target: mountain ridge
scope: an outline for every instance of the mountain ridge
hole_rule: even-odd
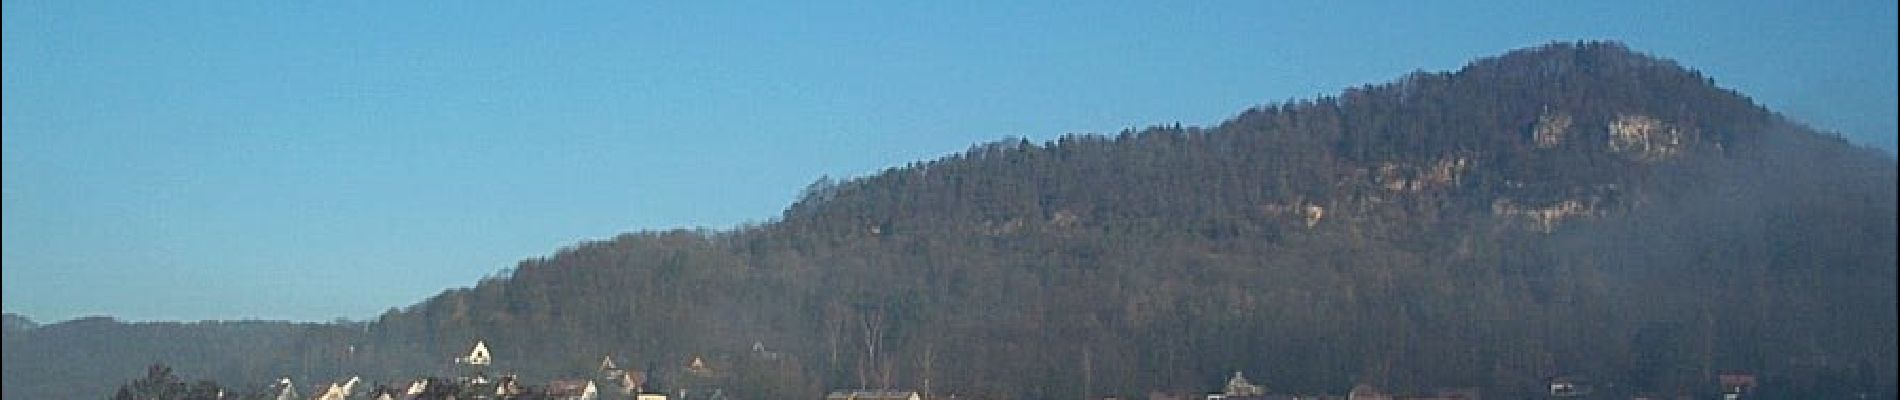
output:
[[[1394,82],[1347,89],[1339,95],[1254,107],[1211,128],[1160,126],[1108,136],[1072,135],[1040,144],[1019,140],[980,144],[963,153],[838,182],[821,178],[773,222],[725,232],[643,232],[579,244],[363,323],[270,327],[253,352],[280,355],[276,361],[238,363],[197,352],[181,370],[243,382],[266,382],[268,369],[307,379],[331,379],[342,370],[388,378],[454,372],[441,361],[480,338],[533,375],[583,377],[600,354],[635,361],[666,385],[720,384],[746,397],[812,396],[835,387],[917,386],[925,378],[966,393],[1019,399],[1206,389],[1233,369],[1294,393],[1340,392],[1362,382],[1409,392],[1468,385],[1503,394],[1534,393],[1538,378],[1577,372],[1652,390],[1691,390],[1717,368],[1772,370],[1797,394],[1837,375],[1892,376],[1894,321],[1804,315],[1814,309],[1892,311],[1894,234],[1893,221],[1893,159],[1799,125],[1694,71],[1612,42],[1563,42],[1479,59],[1454,72],[1408,74]],[[694,382],[674,366],[700,356],[733,374],[718,382]],[[7,398],[31,394],[11,371],[28,343],[9,322]],[[754,343],[788,356],[767,362],[744,350]],[[1859,384],[1892,394],[1891,377]],[[1860,356],[1842,349],[1851,344],[1876,350]],[[1830,329],[1783,326],[1784,318]],[[1750,294],[1736,288],[1795,287]],[[1809,357],[1861,361],[1795,362]],[[341,358],[333,348],[363,349]]]

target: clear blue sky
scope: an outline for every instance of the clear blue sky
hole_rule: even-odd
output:
[[[115,2],[6,0],[4,11],[4,309],[47,322],[103,313],[133,320],[369,318],[571,244],[631,231],[685,227],[723,228],[773,219],[804,185],[823,175],[850,177],[963,150],[972,144],[1014,135],[1038,140],[1166,123],[1213,124],[1252,105],[1325,94],[1419,70],[1452,70],[1472,59],[1557,40],[1610,39],[1678,61],[1799,120],[1893,152],[1896,134],[1896,11],[1892,1],[1676,2],[1205,2],[1022,4],[1018,2],[763,2],[747,5],[504,2]]]

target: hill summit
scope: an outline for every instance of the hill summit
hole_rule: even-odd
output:
[[[54,335],[62,323],[8,332],[6,397],[38,395],[59,376],[14,365],[58,365],[107,377],[134,376],[142,365],[72,364],[76,350],[111,348],[133,359],[178,360],[223,382],[262,383],[286,374],[313,382],[356,373],[388,382],[421,374],[453,374],[447,358],[480,339],[493,348],[494,366],[532,378],[587,376],[603,355],[640,367],[658,388],[717,387],[738,398],[811,398],[838,388],[906,388],[962,397],[1053,398],[1215,390],[1237,370],[1276,393],[1339,394],[1362,384],[1402,394],[1471,387],[1501,398],[1532,397],[1554,376],[1582,376],[1629,393],[1712,393],[1718,371],[1757,371],[1770,394],[1804,397],[1895,392],[1896,165],[1892,158],[1787,120],[1691,69],[1608,42],[1555,43],[1478,60],[1454,72],[1420,72],[1331,96],[1255,107],[1213,127],[1157,126],[1110,135],[1074,135],[1043,143],[1017,139],[975,145],[964,153],[841,181],[820,178],[774,222],[723,232],[640,232],[574,246],[365,323],[285,327],[116,324],[85,335]],[[182,331],[256,331],[249,351],[138,342],[101,345],[127,337],[174,341]]]

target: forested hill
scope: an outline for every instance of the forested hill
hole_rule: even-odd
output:
[[[131,360],[177,360],[179,369],[238,387],[260,386],[285,374],[309,383],[356,374],[381,382],[452,373],[450,360],[480,338],[494,351],[496,366],[532,380],[591,374],[603,355],[649,373],[657,387],[720,386],[739,398],[813,398],[834,387],[896,387],[987,398],[1139,397],[1151,391],[1214,391],[1236,370],[1277,393],[1342,393],[1359,383],[1401,393],[1425,393],[1442,387],[1477,387],[1498,398],[1527,398],[1551,375],[1584,376],[1625,392],[1709,393],[1716,371],[1744,370],[1762,373],[1765,391],[1810,398],[1865,390],[1894,396],[1896,319],[1896,163],[1892,157],[1790,121],[1690,69],[1610,43],[1554,43],[1479,60],[1455,72],[1421,72],[1327,97],[1256,107],[1213,127],[1159,126],[1107,136],[1076,135],[1044,143],[1008,140],[974,146],[966,153],[840,181],[822,178],[773,222],[727,231],[642,232],[574,246],[365,323],[261,328],[245,351],[142,342],[94,345],[154,329],[140,324],[94,323],[92,337],[52,333],[64,325],[7,324],[5,398],[81,385],[104,394],[145,367],[128,363],[83,379],[59,371],[103,369],[71,355],[111,348]],[[712,374],[686,374],[684,364],[703,357]]]

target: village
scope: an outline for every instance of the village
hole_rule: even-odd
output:
[[[432,377],[417,379],[402,385],[366,387],[359,377],[308,388],[310,396],[301,396],[296,383],[286,376],[271,385],[268,394],[274,400],[425,400],[448,399],[542,400],[722,400],[731,398],[724,389],[713,385],[680,385],[668,391],[653,390],[647,371],[623,369],[610,357],[602,357],[594,377],[588,378],[556,379],[537,385],[523,381],[513,374],[488,375],[487,368],[495,362],[486,342],[477,341],[466,356],[454,358],[454,363],[465,366],[463,376],[450,379]],[[1368,384],[1356,385],[1344,394],[1296,394],[1274,393],[1264,385],[1252,383],[1241,371],[1234,371],[1222,387],[1210,392],[1180,393],[1154,391],[1141,398],[1148,400],[1481,400],[1482,392],[1475,388],[1445,388],[1426,393],[1388,393]],[[1539,398],[1584,400],[1589,399],[1676,400],[1697,398],[1689,395],[1664,396],[1651,394],[1615,395],[1599,390],[1591,380],[1577,377],[1564,376],[1547,379]],[[839,389],[826,394],[824,400],[890,400],[969,399],[958,395],[937,396],[912,390]],[[1741,400],[1753,398],[1757,388],[1757,376],[1746,372],[1722,372],[1718,376],[1715,389],[1722,400]],[[702,358],[695,357],[682,367],[687,376],[709,377],[715,374]],[[1132,400],[1137,399],[1103,395],[1090,400]]]
[[[495,362],[492,353],[485,342],[477,341],[466,356],[454,358],[454,363],[465,366],[464,375],[451,379],[432,377],[419,378],[402,385],[368,387],[359,376],[307,388],[310,395],[304,396],[295,382],[287,377],[278,379],[267,391],[269,398],[277,400],[597,400],[721,400],[732,398],[718,385],[685,384],[666,392],[651,390],[648,374],[644,371],[623,369],[610,357],[602,357],[595,377],[551,380],[539,385],[524,381],[514,374],[489,375],[487,368]],[[826,399],[849,400],[922,400],[923,394],[913,391],[877,390],[847,390],[830,393]],[[715,373],[702,358],[695,357],[683,367],[686,377],[713,377]],[[755,344],[755,350],[763,351],[761,346]]]

